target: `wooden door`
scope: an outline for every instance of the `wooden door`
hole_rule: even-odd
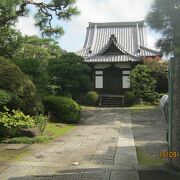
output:
[[[112,67],[105,69],[104,72],[104,80],[103,84],[104,84],[103,92],[106,94],[115,94],[117,95],[122,93],[122,73],[120,68]]]

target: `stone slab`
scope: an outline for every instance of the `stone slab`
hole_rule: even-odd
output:
[[[4,166],[0,166],[0,173],[1,173],[9,167],[10,166],[6,166],[2,165]]]
[[[112,171],[111,175],[110,180],[138,180],[139,178],[138,171],[125,171],[119,170],[115,170],[113,171]]]

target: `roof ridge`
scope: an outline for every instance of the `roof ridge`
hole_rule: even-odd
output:
[[[140,20],[142,21],[131,21],[127,22],[129,21],[119,22],[89,22],[89,26],[91,27],[96,25],[99,26],[119,26],[117,25],[122,26],[130,26],[131,25],[132,26],[137,24],[141,24],[144,25],[144,20]]]
[[[140,48],[150,51],[154,53],[162,53],[160,51],[154,50],[144,46],[140,45]]]

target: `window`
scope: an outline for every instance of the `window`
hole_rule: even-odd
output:
[[[98,75],[103,75],[103,71],[95,71],[95,74]]]
[[[130,70],[124,70],[123,73],[123,75],[129,75],[130,74]]]
[[[103,88],[103,76],[95,76],[95,88]]]
[[[99,70],[95,71],[95,88],[103,88],[103,71],[102,70]]]
[[[129,76],[123,76],[123,88],[130,88],[130,81]]]

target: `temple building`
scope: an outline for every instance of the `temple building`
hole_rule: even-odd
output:
[[[155,58],[156,57],[160,57],[163,55],[159,52],[151,49],[147,47],[147,41],[146,27],[143,20],[138,22],[120,22],[98,23],[89,23],[87,29],[85,41],[83,49],[75,53],[84,57],[86,63],[91,67],[92,71],[92,75],[94,83],[94,89],[101,94],[119,95],[123,95],[125,91],[129,90],[130,86],[129,75],[132,68],[137,64],[142,63],[144,58],[149,57]]]

